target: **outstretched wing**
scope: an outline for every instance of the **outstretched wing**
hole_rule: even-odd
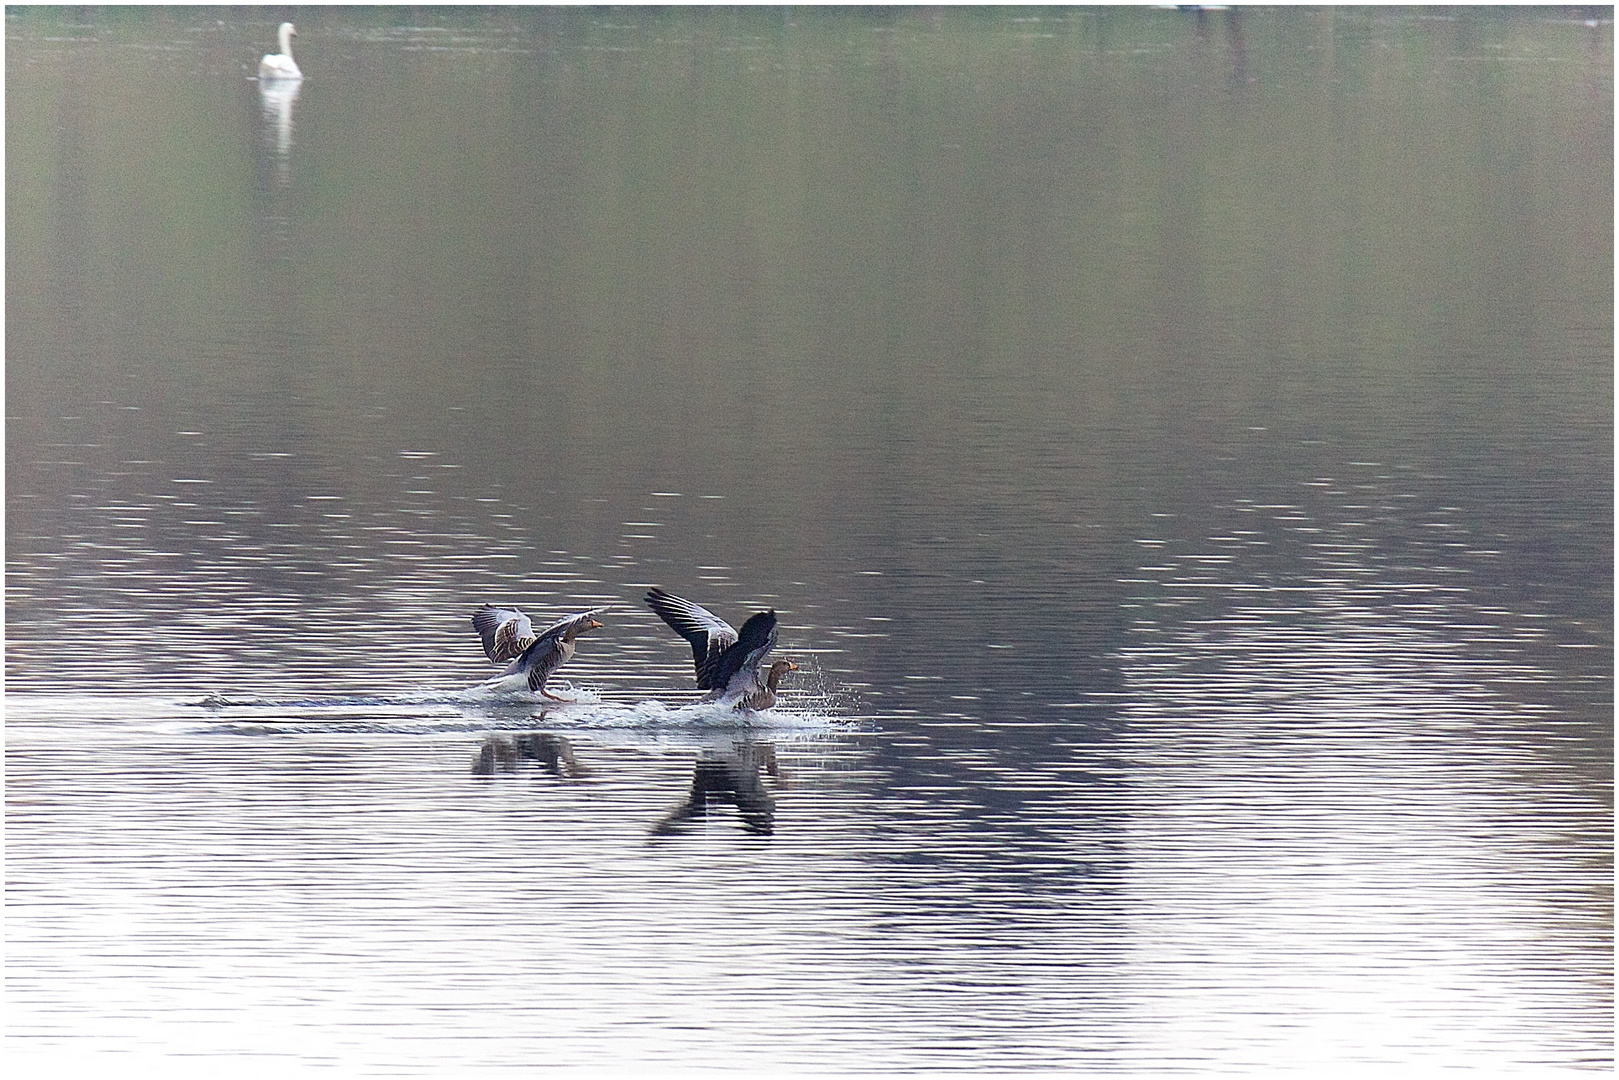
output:
[[[748,673],[754,684],[758,684],[758,669],[763,659],[777,643],[777,616],[774,609],[754,614],[743,624],[737,642],[720,654],[710,673],[710,689],[731,689],[732,680],[742,673]]]
[[[486,604],[472,616],[472,624],[481,637],[485,653],[491,662],[500,663],[515,659],[527,650],[536,640],[530,619],[522,611]]]
[[[715,682],[715,673],[725,652],[739,641],[738,632],[726,622],[697,604],[656,587],[646,593],[645,601],[656,614],[692,646],[698,688],[706,690],[724,686],[724,680]]]
[[[553,639],[560,642],[567,634],[570,629],[581,627],[588,623],[598,614],[606,610],[609,604],[563,617],[547,627],[538,636],[538,640],[543,641]]]
[[[539,692],[551,674],[557,670],[568,657],[561,635],[553,637],[542,637],[534,642],[527,653],[514,663],[513,667],[527,666],[527,679],[529,690]]]
[[[574,650],[568,633],[572,630],[588,627],[596,614],[607,609],[603,606],[567,616],[548,626],[506,669],[505,676],[526,671],[529,689],[536,692],[541,690],[548,679],[572,654]]]

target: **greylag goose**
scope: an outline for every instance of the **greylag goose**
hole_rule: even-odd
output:
[[[480,635],[486,655],[495,663],[508,663],[506,669],[490,683],[515,688],[525,685],[530,690],[557,701],[567,700],[545,691],[546,680],[576,652],[576,636],[602,626],[593,616],[607,609],[600,607],[563,617],[536,636],[530,618],[519,610],[486,604],[472,616],[472,624]]]
[[[770,709],[775,703],[779,680],[786,672],[798,669],[796,665],[784,660],[775,661],[761,678],[760,664],[777,642],[777,616],[774,610],[755,613],[745,621],[740,631],[699,605],[654,586],[645,596],[646,603],[662,620],[684,638],[692,647],[698,689],[710,691],[705,701],[732,701],[734,708],[745,711]]]
[[[292,57],[290,43],[292,37],[296,35],[295,25],[290,22],[282,22],[278,29],[280,52],[268,54],[262,57],[259,66],[259,80],[264,81],[287,80],[301,80],[301,71]]]

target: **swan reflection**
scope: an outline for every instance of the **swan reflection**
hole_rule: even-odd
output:
[[[266,143],[272,148],[276,163],[277,180],[284,185],[290,178],[290,160],[293,130],[293,108],[301,88],[301,81],[283,79],[271,80],[260,79],[259,88]]]

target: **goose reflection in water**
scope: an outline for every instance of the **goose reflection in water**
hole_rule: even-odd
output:
[[[486,738],[473,762],[472,774],[487,776],[500,772],[515,773],[522,761],[531,760],[539,763],[540,767],[551,774],[576,779],[591,776],[591,770],[579,760],[569,740],[555,733],[523,733],[513,738],[495,735]]]
[[[774,744],[746,742],[733,745],[727,752],[705,747],[695,761],[690,788],[686,798],[652,827],[652,836],[671,836],[688,831],[694,821],[706,820],[710,804],[721,803],[736,806],[745,830],[756,835],[770,835],[774,832],[775,798],[762,777],[768,773],[777,789],[783,785]],[[593,770],[580,761],[569,739],[551,732],[530,732],[515,736],[487,735],[472,762],[472,775],[516,774],[525,762],[532,761],[548,774],[572,780],[590,777]]]
[[[685,801],[656,824],[651,831],[653,836],[676,835],[686,831],[694,820],[706,819],[710,803],[730,803],[738,809],[744,829],[758,835],[770,835],[774,832],[775,798],[765,785],[761,773],[768,773],[778,788],[782,785],[774,745],[747,742],[735,745],[725,754],[706,748],[696,760],[690,791]]]

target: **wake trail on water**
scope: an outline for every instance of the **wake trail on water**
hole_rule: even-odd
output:
[[[648,731],[678,729],[788,732],[845,729],[857,723],[844,702],[821,692],[784,697],[774,709],[743,713],[724,702],[669,702],[651,698],[632,701],[612,700],[593,688],[572,686],[559,689],[560,702],[525,692],[504,691],[491,682],[460,690],[277,698],[259,695],[215,693],[181,703],[187,711],[203,711],[195,726],[209,732],[251,734],[354,731],[402,733],[546,729]]]

